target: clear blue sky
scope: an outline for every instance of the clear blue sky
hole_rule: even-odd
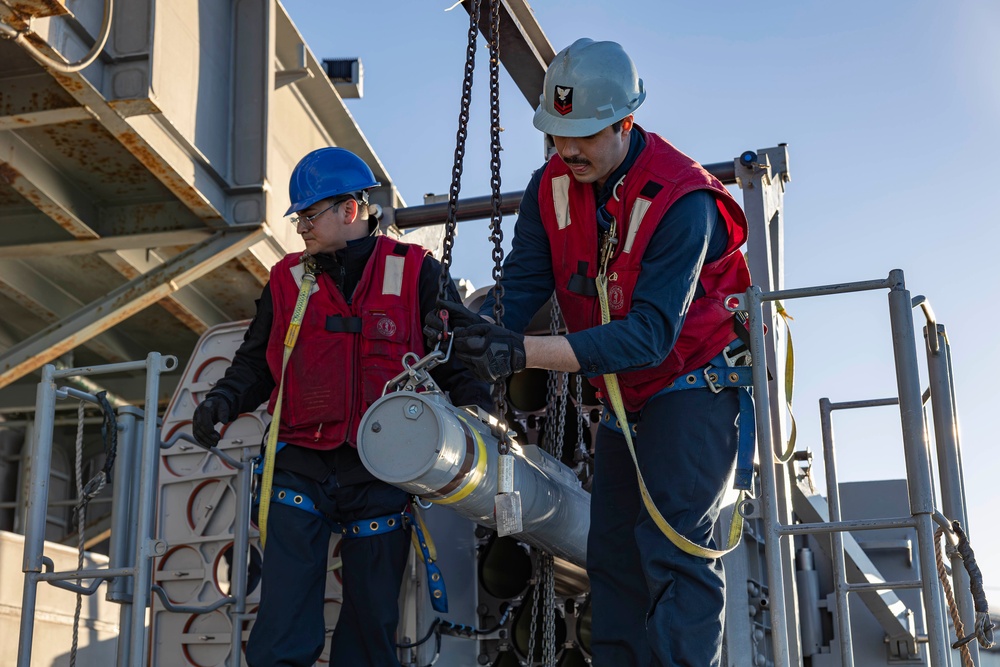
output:
[[[743,151],[789,143],[792,180],[786,192],[786,286],[796,287],[881,278],[894,268],[904,269],[910,291],[928,296],[952,343],[973,543],[994,608],[1000,605],[1000,534],[994,526],[1000,501],[997,423],[999,390],[990,353],[1000,349],[1000,321],[988,292],[994,285],[1000,221],[987,184],[995,180],[993,157],[1000,155],[1000,79],[995,72],[1000,59],[1000,5],[992,1],[881,0],[874,2],[691,3],[674,1],[537,0],[532,7],[556,51],[582,36],[621,42],[634,60],[649,94],[636,119],[703,163],[731,159]],[[465,10],[444,11],[452,0],[283,1],[316,57],[361,57],[364,67],[364,98],[346,102],[409,205],[421,204],[423,193],[449,191],[468,18]],[[825,396],[836,402],[896,395],[885,296],[882,292],[790,303],[797,366],[795,401],[800,447],[809,447],[820,460],[817,400]],[[841,481],[904,477],[898,410],[880,408],[834,416]],[[542,158],[541,136],[531,125],[532,108],[505,74],[502,80],[503,191],[522,190]],[[487,54],[481,42],[462,195],[488,195]],[[461,224],[452,273],[481,286],[491,281],[485,225]],[[509,235],[514,219],[504,220]]]

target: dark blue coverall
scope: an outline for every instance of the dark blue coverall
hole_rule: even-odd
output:
[[[592,649],[594,667],[661,666],[686,665],[704,667],[720,664],[724,608],[724,581],[721,561],[695,557],[680,551],[661,533],[642,504],[634,467],[623,436],[601,425],[596,439],[587,568],[591,583]],[[656,230],[643,259],[629,315],[612,326],[596,327],[566,336],[587,377],[654,367],[664,360],[674,344],[696,290],[696,280],[703,264],[720,258],[728,243],[726,228],[711,194],[700,190],[684,196],[668,209]],[[734,469],[738,440],[739,389],[724,389],[717,395],[706,389],[692,389],[654,396],[633,419],[639,423],[635,446],[646,484],[658,509],[673,527],[696,543],[708,545],[725,493],[725,484]],[[539,215],[538,194],[543,168],[536,171],[522,198],[510,253],[503,266],[505,327],[521,332],[553,291],[550,246]],[[599,228],[607,229],[602,207],[611,197],[611,188],[630,167],[645,144],[639,132],[632,132],[628,155],[597,194]],[[480,314],[492,315],[492,298],[482,305]]]
[[[276,454],[274,486],[289,489],[314,501],[324,516],[272,501],[263,562],[261,600],[245,653],[250,667],[312,667],[321,654],[325,643],[324,599],[332,521],[343,523],[401,513],[407,503],[408,494],[373,477],[362,464],[355,448],[347,444],[330,451],[319,451],[288,444]],[[341,539],[343,599],[330,647],[330,664],[339,667],[387,667],[398,664],[395,635],[398,619],[398,598],[409,550],[409,528],[366,537]],[[268,399],[275,385],[265,357],[273,316],[270,286],[266,286],[257,305],[257,312],[226,375],[209,394],[227,398],[233,415],[254,410]],[[316,255],[317,261],[349,301],[374,250],[375,236],[353,241],[332,255]],[[455,403],[493,409],[490,388],[455,361],[432,370],[435,381],[450,393]],[[440,264],[429,255],[422,264],[419,280],[420,310],[418,323],[436,306]],[[458,300],[458,293],[451,286],[448,299]],[[286,382],[309,380],[305,378],[286,378]]]

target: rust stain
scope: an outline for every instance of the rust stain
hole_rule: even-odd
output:
[[[20,173],[7,163],[5,162],[0,162],[0,177],[6,184],[11,185],[20,177]]]
[[[60,0],[6,0],[6,4],[14,11],[19,14],[39,18],[44,17],[65,15],[70,12]]]

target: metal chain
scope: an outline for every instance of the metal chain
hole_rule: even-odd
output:
[[[569,373],[548,370],[545,434],[546,450],[553,455],[556,459],[561,460],[564,445],[566,412],[567,408],[569,380]],[[550,335],[554,336],[558,335],[562,324],[561,308],[554,293],[551,299]]]
[[[576,392],[577,426],[577,449],[585,454],[586,446],[584,439],[584,413],[585,409],[583,403],[583,379],[581,374],[575,375],[576,385]]]
[[[502,215],[500,210],[501,196],[500,154],[501,150],[500,135],[502,128],[500,124],[499,68],[500,64],[499,48],[500,0],[490,0],[489,6],[490,16],[490,33],[489,40],[490,62],[490,128],[491,206],[490,238],[493,242],[492,256],[494,260],[493,275],[494,319],[497,325],[503,326],[504,308],[503,304],[502,265],[504,255],[502,245],[503,236],[501,226]],[[510,436],[506,424],[507,407],[506,402],[506,383],[502,380],[493,385],[493,393],[496,415],[502,422],[503,427],[498,435],[498,450],[501,455],[510,454]]]
[[[544,667],[555,667],[555,663],[557,650],[555,632],[555,595],[554,560],[550,554],[543,553],[541,558],[543,571],[544,592],[543,627],[542,663]]]
[[[532,603],[530,613],[530,617],[529,634],[527,650],[527,665],[534,665],[534,659],[537,625],[537,613],[539,601],[539,589],[542,584],[536,571],[535,584],[532,590]],[[545,556],[543,552],[539,552],[541,556]]]
[[[438,294],[441,299],[446,297],[448,286],[451,280],[450,269],[456,229],[458,197],[460,193],[466,142],[468,134],[469,110],[471,104],[479,21],[482,0],[473,0],[470,19],[467,50],[456,144],[445,227],[445,234],[442,244],[441,271],[438,284]]]

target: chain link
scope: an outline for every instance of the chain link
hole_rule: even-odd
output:
[[[586,444],[584,438],[584,414],[585,408],[583,404],[583,379],[582,374],[575,375],[576,385],[576,391],[577,429],[577,450],[582,453],[586,453]]]
[[[536,572],[535,580],[535,584],[532,590],[532,603],[530,613],[530,617],[529,634],[527,650],[527,665],[534,665],[534,658],[537,627],[537,615],[539,600],[539,589],[542,585]],[[541,551],[539,555],[544,555]]]
[[[448,285],[451,280],[450,271],[457,219],[457,207],[462,177],[473,84],[478,32],[478,24],[481,11],[481,0],[473,0],[470,12],[470,21],[467,50],[455,151],[444,236],[442,244],[441,271],[438,284],[438,296],[443,299],[447,296]]]
[[[503,326],[504,308],[503,304],[502,265],[504,255],[502,245],[503,236],[501,226],[502,215],[500,210],[501,196],[500,154],[501,150],[500,135],[502,128],[500,124],[499,68],[500,64],[499,48],[500,0],[489,0],[490,22],[489,48],[490,56],[490,128],[491,206],[490,238],[493,242],[492,256],[494,261],[492,276],[494,280],[492,291],[494,299],[494,319],[497,325]],[[494,385],[492,392],[497,416],[501,421],[501,433],[498,433],[498,451],[502,456],[510,453],[510,437],[506,422],[507,409],[506,400],[506,383],[502,380]]]
[[[555,596],[554,559],[550,554],[542,553],[542,560],[544,587],[543,631],[542,660],[543,667],[555,667],[557,649],[555,631]]]

